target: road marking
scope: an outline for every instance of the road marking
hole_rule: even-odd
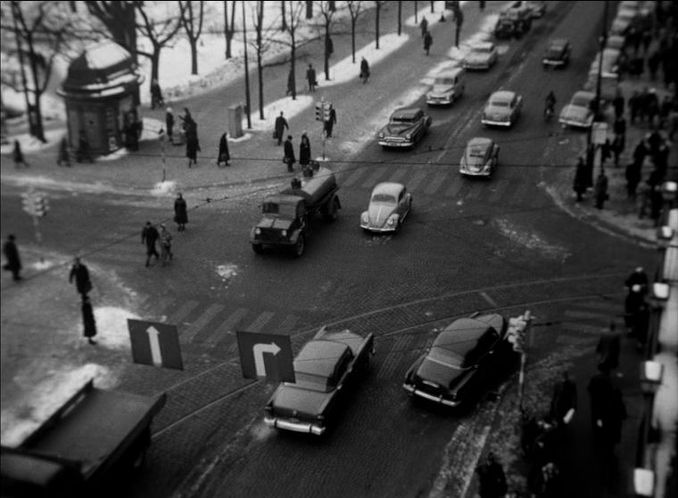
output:
[[[188,326],[186,331],[181,335],[185,340],[190,342],[195,339],[199,332],[219,313],[224,309],[224,306],[219,304],[212,304],[207,309],[198,319]]]
[[[343,182],[343,186],[346,187],[353,185],[363,174],[365,171],[365,166],[358,165],[357,167],[356,165],[357,170],[352,174]]]
[[[425,195],[432,195],[440,188],[447,178],[449,176],[445,173],[436,173],[433,178],[428,184],[428,186],[424,190]]]
[[[447,189],[444,194],[445,197],[452,197],[457,196],[460,191],[464,185],[465,184],[464,180],[460,177],[456,177],[456,178],[452,186]]]
[[[611,318],[608,314],[600,312],[594,312],[582,310],[566,310],[564,313],[565,316],[569,318],[582,319],[607,320]],[[621,306],[619,310],[621,314]]]
[[[362,183],[362,187],[366,189],[371,190],[377,183],[377,181],[385,175],[388,169],[384,167],[379,167]]]
[[[401,167],[395,171],[389,178],[388,180],[394,182],[400,182],[401,179],[408,173],[409,173],[410,169],[409,167]]]
[[[174,324],[178,326],[182,320],[188,316],[200,303],[197,301],[190,300],[185,302],[182,306],[173,313],[168,316],[167,323]]]
[[[244,308],[239,308],[235,311],[222,322],[206,340],[205,343],[209,345],[215,345],[223,339],[228,339],[232,337],[233,329],[236,324],[248,313],[248,309]]]
[[[422,181],[427,177],[428,173],[424,171],[419,171],[414,175],[413,179],[408,181],[407,188],[411,191],[415,191]]]
[[[485,300],[493,307],[498,307],[498,305],[486,292],[482,291],[483,292],[479,292],[479,295]]]
[[[244,329],[250,332],[260,332],[264,325],[276,314],[272,312],[266,311],[260,314],[252,323]]]
[[[276,332],[281,334],[289,332],[295,326],[299,319],[296,315],[288,315],[281,323],[277,328]]]

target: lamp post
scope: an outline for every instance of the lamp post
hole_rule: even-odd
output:
[[[242,7],[243,29],[244,68],[245,76],[246,105],[247,127],[248,129],[252,129],[250,109],[251,107],[250,102],[250,88],[249,81],[248,58],[247,48],[246,29],[246,25],[245,2],[241,2]]]
[[[594,122],[599,121],[602,115],[600,102],[601,98],[602,69],[603,55],[607,42],[607,25],[609,4],[608,0],[604,1],[604,9],[602,29],[601,35],[598,40],[599,42],[599,57],[597,73],[595,98],[592,104],[592,109],[594,116]],[[587,139],[587,145],[586,162],[592,184],[595,150],[595,145],[592,143],[593,125],[588,128]]]
[[[633,489],[635,496],[642,497],[651,497],[655,495],[656,477],[655,472],[651,469],[652,465],[651,458],[648,458],[647,447],[651,442],[650,438],[652,423],[655,393],[662,383],[664,366],[660,362],[654,361],[645,361],[640,364],[640,380],[644,401],[644,410],[639,444],[637,448],[636,461],[636,466],[633,473]]]

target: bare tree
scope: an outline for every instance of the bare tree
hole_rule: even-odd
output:
[[[414,20],[415,24],[418,24],[418,1],[416,0],[414,0]]]
[[[15,54],[18,58],[21,77],[20,87],[14,88],[23,92],[27,106],[30,134],[41,141],[46,142],[44,131],[41,103],[41,99],[49,83],[55,59],[67,43],[67,35],[74,27],[75,19],[68,9],[68,3],[53,1],[28,2],[10,1],[9,6],[12,18],[12,27],[5,25],[7,13],[3,12],[3,30],[13,30],[15,35]],[[8,82],[3,69],[3,84]],[[3,10],[8,6],[3,2]]]
[[[111,37],[111,39],[129,51],[132,55],[134,62],[138,61],[135,7],[136,1],[122,1],[112,0],[110,1],[89,1],[83,2],[86,6],[89,12],[105,26]]]
[[[288,10],[289,10],[289,17],[286,23],[287,27],[287,32],[289,36],[288,46],[290,47],[290,70],[288,82],[288,92],[291,92],[293,100],[296,100],[296,74],[295,70],[296,60],[296,47],[297,49],[296,33],[301,21],[301,15],[304,7],[304,3],[291,1]]]
[[[307,0],[305,1],[306,7],[306,12],[305,17],[307,20],[313,18],[313,3],[315,3],[311,0]]]
[[[333,52],[333,43],[331,37],[331,30],[334,14],[337,10],[333,11],[330,7],[329,2],[321,2],[319,4],[321,14],[323,18],[325,46],[324,53],[324,64],[325,80],[330,80],[329,69],[329,59]]]
[[[228,1],[224,0],[223,4],[224,14],[224,32],[226,45],[225,54],[225,58],[229,60],[232,56],[232,52],[231,47],[235,31],[234,26],[235,20],[235,16],[236,0],[231,0],[231,9],[230,24],[229,26],[228,7]]]
[[[398,0],[397,22],[397,34],[399,37],[402,33],[402,0]]]
[[[350,17],[351,31],[352,62],[355,63],[356,62],[355,51],[356,47],[355,38],[355,32],[357,20],[362,12],[362,0],[353,1],[349,1],[346,2]]]
[[[255,5],[251,7],[253,11],[252,16],[256,35],[254,41],[249,42],[254,49],[256,54],[257,75],[258,83],[259,116],[260,120],[264,120],[264,96],[263,91],[264,85],[263,74],[263,55],[270,46],[270,41],[263,37],[263,33],[273,27],[271,26],[264,26],[264,0],[258,0]]]
[[[380,32],[380,18],[381,10],[385,1],[381,0],[382,1],[375,1],[376,12],[375,13],[375,40],[376,40],[375,44],[375,48],[378,49],[380,48],[379,44]]]
[[[141,33],[147,37],[152,47],[152,52],[146,52],[138,49],[138,53],[147,57],[151,60],[151,82],[159,79],[159,64],[161,51],[175,36],[181,25],[180,17],[173,12],[167,11],[164,19],[157,19],[157,14],[155,11],[152,20],[147,11],[149,7],[153,7],[153,3],[157,6],[165,6],[169,9],[172,4],[167,2],[134,2],[141,21],[139,28]]]
[[[432,0],[430,2],[430,12],[433,13],[435,12],[434,7],[434,1]]]
[[[283,32],[287,30],[286,9],[286,4],[285,0],[281,0],[281,21],[282,19],[281,27],[281,31],[284,31]]]
[[[204,0],[198,0],[199,12],[197,18],[194,13],[193,6],[195,2],[188,0],[184,1],[178,0],[178,4],[180,9],[180,19],[188,38],[191,49],[191,75],[198,75],[198,65],[197,42],[202,32],[204,16]]]

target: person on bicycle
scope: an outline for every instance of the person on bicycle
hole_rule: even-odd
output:
[[[173,254],[171,249],[171,245],[172,237],[164,225],[160,225],[160,233],[161,255],[162,265],[165,266],[169,260],[172,260]]]
[[[545,109],[544,114],[547,115],[552,115],[553,114],[555,110],[556,98],[553,92],[554,91],[550,91],[545,100]]]

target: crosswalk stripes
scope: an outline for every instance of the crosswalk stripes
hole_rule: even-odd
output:
[[[404,166],[399,168],[394,172],[390,175],[389,180],[393,182],[399,182],[410,172],[410,168],[406,166]]]
[[[363,176],[365,169],[361,167],[360,167],[355,171],[346,179],[342,182],[344,187],[349,187],[356,183],[361,176]]]
[[[225,319],[213,332],[205,341],[205,344],[209,346],[219,346],[226,342],[233,339],[233,334],[235,326],[248,314],[248,309],[244,308],[238,308]]]
[[[417,171],[414,175],[412,179],[407,182],[407,188],[411,191],[416,191],[423,180],[430,174],[426,171]]]
[[[386,167],[379,167],[363,182],[362,186],[367,189],[370,190],[377,184],[379,179],[383,177],[388,170]]]
[[[183,341],[190,342],[195,338],[199,332],[203,331],[204,327],[226,307],[220,304],[211,304],[204,312],[181,333],[181,337]]]
[[[177,309],[168,316],[167,322],[171,324],[179,325],[181,321],[185,319],[199,304],[199,301],[189,300],[184,303]]]
[[[413,342],[414,336],[410,334],[403,334],[394,342],[393,346],[387,355],[377,375],[378,378],[389,378],[393,376],[400,365],[402,359],[406,357],[411,343]]]
[[[443,184],[449,175],[445,173],[435,173],[432,179],[431,179],[423,190],[424,194],[429,195],[433,195]]]
[[[273,317],[276,314],[268,311],[264,311],[251,323],[244,328],[246,330],[250,332],[260,332],[263,328]]]

